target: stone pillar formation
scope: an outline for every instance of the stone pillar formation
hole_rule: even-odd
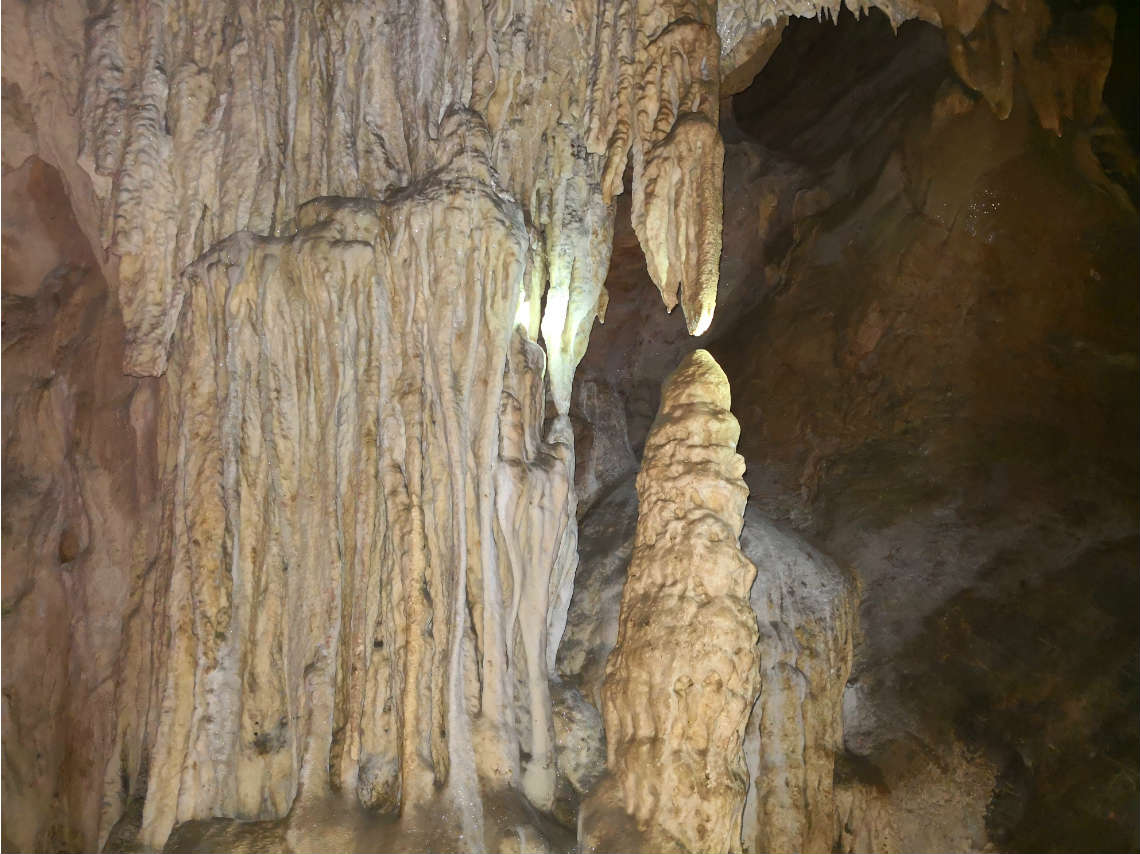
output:
[[[623,591],[617,643],[607,663],[603,697],[609,778],[583,810],[582,835],[591,850],[740,851],[742,816],[748,785],[743,746],[745,726],[760,688],[756,619],[748,597],[757,570],[738,548],[748,490],[743,481],[744,461],[735,451],[740,427],[731,413],[728,379],[707,351],[697,350],[686,357],[664,385],[660,410],[649,434],[637,483],[639,512],[632,559]]]
[[[486,129],[469,111],[445,116],[433,180],[390,202],[320,198],[303,207],[293,237],[266,238],[243,234],[225,240],[191,266],[184,319],[168,363],[165,478],[173,497],[166,549],[173,568],[166,607],[170,644],[143,823],[156,845],[176,822],[213,813],[261,819],[285,815],[296,797],[338,788],[382,813],[432,801],[440,788],[457,804],[479,804],[479,779],[517,779],[540,807],[553,787],[544,641],[573,574],[572,453],[562,415],[540,436],[542,395],[542,351],[511,328],[526,261],[527,236],[518,207],[502,196],[486,161]],[[464,835],[479,847],[479,809],[463,809]],[[515,704],[516,681],[526,683],[528,703]]]

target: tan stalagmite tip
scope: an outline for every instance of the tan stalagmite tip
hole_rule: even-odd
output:
[[[709,403],[719,409],[727,411],[731,408],[731,393],[728,379],[723,370],[707,350],[697,349],[687,355],[663,386],[661,411],[665,412],[674,407],[692,403]]]

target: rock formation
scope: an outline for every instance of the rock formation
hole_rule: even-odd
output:
[[[843,185],[871,186],[881,162],[858,151],[814,188],[790,157],[754,196],[745,185],[723,194],[724,134],[739,133],[722,96],[744,90],[800,16],[836,16],[839,3],[798,0],[428,3],[416,0],[299,4],[17,1],[3,5],[4,190],[37,217],[5,217],[4,431],[4,844],[6,848],[180,847],[526,849],[562,845],[549,815],[572,824],[577,799],[591,795],[602,741],[590,700],[605,706],[614,790],[665,846],[736,848],[747,784],[744,844],[822,846],[833,797],[825,780],[837,748],[836,691],[846,672],[850,626],[841,584],[823,601],[796,600],[787,574],[764,568],[751,605],[784,627],[748,641],[748,565],[735,549],[743,500],[732,415],[700,357],[686,364],[710,397],[693,401],[679,379],[668,413],[714,408],[703,465],[720,470],[703,496],[671,492],[682,478],[665,456],[685,445],[665,411],[642,474],[663,491],[640,521],[629,609],[673,596],[658,618],[681,626],[674,681],[658,687],[635,665],[657,642],[624,618],[611,689],[559,682],[557,655],[596,676],[618,620],[582,627],[568,612],[578,554],[577,509],[609,508],[643,441],[617,410],[626,391],[610,376],[574,385],[595,318],[604,319],[616,211],[626,203],[636,260],[682,327],[646,360],[662,371],[682,356],[679,339],[713,330],[726,211],[746,244],[762,219],[811,247],[809,222],[840,204]],[[959,82],[942,93],[931,124],[953,146],[973,94],[1024,130],[1020,96],[1049,132],[1095,120],[1111,56],[1112,9],[1051,10],[1043,0],[882,0],[892,27],[914,18],[937,24]],[[697,577],[675,560],[700,539],[646,565],[641,551],[665,548],[667,507],[709,510],[692,524],[714,537],[706,555],[732,554],[728,576]],[[868,308],[840,361],[860,375],[896,316],[889,301]],[[739,307],[758,305],[784,273],[765,245],[763,287],[750,288],[751,248],[726,261]],[[705,630],[686,621],[707,606],[738,641],[727,658],[691,656]],[[804,416],[808,499],[836,442],[810,432],[823,423]],[[678,731],[643,737],[640,698],[661,689]],[[640,766],[678,743],[685,750],[669,767],[672,809]],[[753,710],[749,782],[738,746],[754,681],[761,673],[773,691]],[[1088,142],[1071,156],[1107,197],[1126,205]],[[935,222],[960,205],[943,183],[931,182],[915,212]],[[758,145],[729,152],[728,163],[755,176],[776,161]],[[847,815],[896,809],[874,793],[844,792]],[[802,723],[770,704],[798,693],[816,705]],[[972,237],[989,234],[985,198],[962,221]],[[757,384],[802,352],[789,345],[787,358],[757,361]],[[831,549],[873,563],[862,544],[833,535]],[[649,312],[633,311],[620,326],[650,338]],[[590,643],[558,649],[566,623]],[[854,717],[849,741],[864,747],[867,721]],[[712,713],[698,705],[710,695],[733,701]],[[718,750],[698,756],[706,723]],[[778,463],[758,469],[775,483],[784,473]],[[802,805],[776,792],[802,786]],[[648,425],[656,398],[640,401]],[[870,71],[855,89],[877,89]]]
[[[638,480],[639,516],[633,555],[623,592],[617,642],[607,664],[603,696],[609,778],[599,799],[611,797],[634,819],[645,850],[727,851],[739,848],[740,820],[747,785],[742,747],[744,727],[759,688],[756,655],[756,621],[747,599],[756,571],[738,548],[747,491],[742,481],[743,459],[734,452],[740,430],[731,414],[728,380],[706,352],[696,350],[684,360],[665,385],[661,410],[648,439]],[[584,833],[593,850],[624,850],[604,824],[584,822]]]
[[[148,557],[156,551],[159,526],[156,447],[157,380],[122,376],[123,326],[118,306],[71,214],[58,174],[36,157],[4,175],[3,306],[3,845],[6,850],[85,850],[96,845],[104,797],[117,800],[124,785],[118,765],[106,790],[102,781],[116,727],[115,703],[120,675],[149,668],[149,652],[136,636],[123,637],[123,617],[145,600],[154,582]]]
[[[632,230],[617,219],[607,324],[596,332],[580,371],[584,382],[609,385],[625,405],[631,446],[643,440],[661,371],[694,346],[709,347],[731,378],[752,507],[826,552],[860,579],[854,663],[841,708],[843,731],[834,772],[816,770],[818,801],[833,800],[836,835],[787,845],[788,850],[963,850],[1008,845],[1057,850],[1102,838],[1126,848],[1135,837],[1135,644],[1111,653],[1106,637],[1137,638],[1135,610],[1122,605],[1135,589],[1136,447],[1135,158],[1107,110],[1090,126],[1068,123],[1060,141],[1044,130],[1024,89],[1006,120],[956,82],[943,35],[929,25],[842,16],[838,26],[793,20],[753,88],[735,97],[734,124],[726,123],[725,247],[719,299],[755,298],[740,320],[723,301],[708,335],[687,341],[679,319],[656,315],[629,247]],[[562,650],[564,668],[590,697],[606,627],[609,566],[622,555],[621,513],[606,499],[582,519],[580,576]],[[785,833],[802,834],[818,814],[789,797]],[[808,682],[824,707],[836,704],[824,683],[792,676],[792,697]],[[741,546],[763,576],[765,568],[747,518]],[[835,743],[822,715],[812,744]],[[812,655],[829,647],[818,637],[801,648]],[[1078,702],[1065,693],[1077,682],[1088,685]],[[771,778],[753,773],[758,795]],[[798,617],[780,618],[795,633]],[[800,786],[808,776],[792,761]]]
[[[761,694],[751,713],[744,744],[749,776],[748,798],[743,817],[742,837],[744,854],[783,851],[830,852],[836,837],[838,811],[833,785],[837,758],[843,755],[843,697],[852,663],[857,597],[850,579],[825,555],[763,518],[753,504],[749,506],[741,539],[741,549],[758,569],[750,600],[758,621]]]
[[[616,43],[636,45],[635,54],[596,62],[598,11],[593,5],[437,8],[421,4],[271,8],[242,2],[198,8],[140,2],[110,4],[89,19],[67,5],[6,8],[5,90],[5,109],[18,126],[4,162],[38,150],[59,167],[73,204],[123,310],[126,372],[163,376],[160,450],[163,517],[153,576],[124,631],[154,668],[126,669],[117,684],[116,739],[103,746],[108,789],[98,837],[104,838],[129,798],[145,797],[140,840],[159,846],[176,823],[217,815],[266,820],[285,816],[297,798],[338,788],[371,809],[396,812],[435,801],[438,787],[463,808],[467,846],[482,848],[482,789],[518,785],[536,807],[550,808],[554,795],[553,725],[548,685],[576,563],[570,385],[595,315],[603,312],[615,193],[632,143],[637,158],[657,144],[643,183],[688,184],[705,194],[645,232],[647,251],[675,262],[660,275],[678,278],[682,257],[702,258],[700,309],[686,284],[686,312],[709,315],[714,304],[720,228],[715,5],[706,7],[693,87],[672,78],[673,59],[688,57],[687,11],[630,7],[607,25]],[[656,118],[626,135],[591,135],[591,116],[605,116],[618,91]],[[658,221],[673,200],[650,190],[647,207]],[[559,417],[542,425],[547,392]]]
[[[857,596],[849,577],[821,552],[763,516],[751,502],[745,513],[739,548],[758,571],[749,598],[760,629],[756,647],[761,696],[751,709],[744,740],[748,787],[741,828],[740,851],[753,852],[789,850],[828,851],[845,823],[879,840],[894,808],[873,800],[877,793],[873,787],[845,784],[834,790],[833,779],[846,780],[842,725],[844,688],[851,668]],[[604,666],[617,640],[620,604],[635,537],[637,497],[631,482],[620,485],[581,520],[580,534],[583,548],[559,664],[567,710],[559,732],[560,756],[576,790],[580,779],[591,781],[604,772],[605,758],[584,747],[604,738],[602,723],[577,710],[592,703],[601,708]],[[884,816],[875,822],[869,816],[877,807]],[[612,813],[601,820],[613,823]]]

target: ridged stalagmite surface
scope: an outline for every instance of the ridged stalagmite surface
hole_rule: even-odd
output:
[[[762,689],[748,723],[745,746],[750,782],[742,832],[744,852],[830,852],[836,837],[837,807],[833,783],[837,756],[843,753],[842,700],[851,667],[857,602],[855,587],[830,559],[801,540],[771,524],[750,507],[742,536],[742,548],[758,567],[750,600],[760,628],[759,651]]]
[[[740,834],[743,854],[773,851],[828,852],[839,836],[872,831],[863,824],[880,803],[861,788],[835,790],[836,758],[843,753],[842,698],[851,667],[857,597],[853,582],[827,556],[764,516],[751,503],[745,513],[739,546],[758,571],[749,599],[760,629],[757,651],[761,689],[745,730],[743,749],[748,772],[748,788]],[[584,544],[559,661],[572,698],[583,697],[602,708],[602,668],[615,643],[619,622],[618,610],[635,535],[637,498],[632,483],[623,483],[583,518],[579,536]],[[561,734],[564,762],[581,779],[590,779],[604,770],[605,758],[582,746],[601,736],[602,723],[580,715],[567,718]]]
[[[747,780],[742,746],[745,724],[759,689],[756,618],[747,600],[756,570],[738,548],[747,491],[741,478],[745,462],[734,452],[740,429],[731,412],[727,378],[709,354],[699,349],[686,358],[664,386],[661,408],[646,445],[638,482],[639,516],[633,556],[623,593],[617,645],[607,664],[603,698],[610,779],[600,798],[613,798],[636,823],[643,850],[738,851]],[[602,820],[592,825],[587,818],[583,833],[594,850],[625,850],[630,841],[610,837],[613,823]]]

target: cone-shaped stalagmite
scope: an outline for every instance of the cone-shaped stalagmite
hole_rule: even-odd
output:
[[[731,413],[728,380],[707,351],[692,352],[665,383],[661,405],[646,445],[638,481],[639,513],[634,551],[622,597],[618,640],[607,665],[603,696],[610,777],[583,813],[584,840],[595,850],[739,851],[747,778],[742,747],[745,725],[759,689],[756,619],[748,600],[756,569],[738,548],[748,489],[741,478],[745,463],[735,450],[740,427]]]

